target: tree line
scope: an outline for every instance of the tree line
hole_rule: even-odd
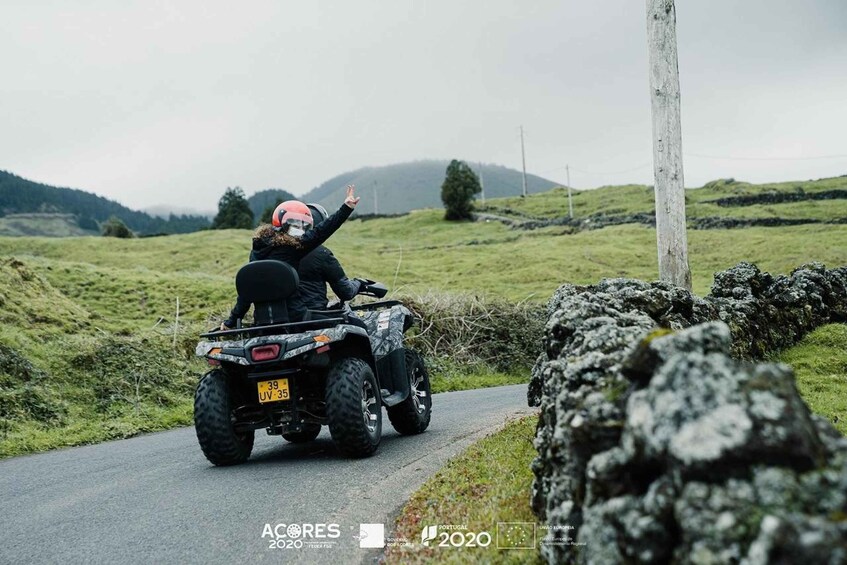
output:
[[[74,215],[80,228],[91,231],[100,231],[101,225],[113,218],[118,219],[134,232],[145,235],[187,233],[209,228],[210,221],[202,216],[172,214],[166,219],[128,208],[114,201],[91,193],[76,189],[54,187],[30,181],[4,171],[0,171],[0,216],[23,213],[58,213]]]

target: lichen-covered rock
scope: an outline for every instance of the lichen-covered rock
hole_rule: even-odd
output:
[[[684,477],[720,475],[722,471],[747,460],[767,462],[808,469],[825,459],[826,451],[808,409],[799,396],[790,369],[783,365],[753,365],[729,359],[729,330],[723,323],[710,323],[655,339],[648,347],[667,359],[657,368],[647,387],[632,393],[628,400],[622,445],[636,455],[641,464],[660,465],[679,472]],[[723,352],[716,350],[722,342],[725,348]]]
[[[782,275],[774,277],[749,263],[742,263],[716,275],[710,295],[704,299],[715,307],[721,320],[727,323],[733,331],[733,356],[756,359],[761,358],[769,352],[782,349],[794,344],[808,332],[825,323],[847,321],[847,268],[828,270],[821,263],[811,263],[800,267],[787,276]]]
[[[744,361],[790,345],[821,323],[847,320],[847,268],[827,270],[820,264],[807,265],[786,276],[772,276],[745,262],[716,276],[712,294],[703,299],[666,284],[611,278],[591,287],[562,285],[549,301],[544,350],[533,369],[528,401],[542,408],[535,443],[539,455],[534,462],[533,509],[552,526],[542,545],[542,555],[549,563],[734,563],[794,559],[813,563],[828,548],[836,553],[847,542],[847,441],[824,419],[811,414],[797,393],[792,372],[787,366]],[[557,543],[556,532],[570,527],[578,543]],[[813,525],[822,533],[816,538],[810,533]]]
[[[834,522],[821,517],[800,515],[789,515],[781,518],[769,515],[762,518],[759,536],[751,545],[746,558],[741,562],[745,565],[800,564],[813,564],[842,565],[847,562],[847,521]]]

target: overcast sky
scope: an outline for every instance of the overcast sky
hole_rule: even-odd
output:
[[[413,160],[460,158],[521,168],[519,125],[526,129],[527,171],[564,183],[564,164],[571,164],[571,183],[580,189],[629,182],[652,183],[650,104],[648,86],[645,5],[643,0],[501,0],[226,1],[4,1],[0,19],[0,168],[39,182],[89,190],[137,208],[160,204],[213,210],[225,187],[239,185],[248,193],[275,186],[300,194],[346,170]],[[847,174],[847,0],[676,0],[686,187],[729,176],[754,182],[813,178]]]

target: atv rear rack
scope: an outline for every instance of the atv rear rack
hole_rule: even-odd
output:
[[[333,326],[345,322],[345,318],[327,318],[325,319],[270,325],[254,326],[238,328],[227,330],[214,330],[206,333],[200,334],[200,337],[207,338],[215,338],[234,335],[244,335],[248,336],[260,333],[264,333],[270,330],[282,330],[278,333],[295,333],[312,329],[320,329]]]
[[[402,305],[403,303],[397,300],[389,300],[385,301],[381,301],[356,305],[351,307],[351,310],[355,311],[358,310],[375,310],[380,308],[391,307],[397,305]]]

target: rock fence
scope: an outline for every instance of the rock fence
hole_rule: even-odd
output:
[[[542,556],[550,563],[847,563],[847,441],[823,418],[812,414],[798,394],[790,367],[749,361],[793,344],[807,332],[824,323],[847,320],[847,268],[828,270],[821,264],[804,265],[788,276],[771,276],[746,262],[716,275],[711,294],[702,299],[671,285],[613,278],[588,287],[563,285],[549,301],[544,351],[535,365],[529,391],[529,405],[542,407],[535,444],[539,454],[534,463],[533,510],[550,525],[542,545]]]
[[[722,207],[745,206],[763,204],[767,205],[802,201],[819,200],[847,199],[847,190],[841,189],[836,189],[814,192],[806,192],[800,189],[795,192],[766,192],[757,194],[725,197],[710,201]]]
[[[510,217],[482,213],[474,214],[476,221],[499,221],[514,230],[533,230],[555,226],[570,228],[571,233],[627,224],[635,224],[655,227],[655,217],[652,213],[612,214],[595,214],[582,218],[557,217],[552,218]],[[780,227],[813,224],[847,224],[847,218],[824,219],[820,218],[791,218],[773,217],[751,218],[720,216],[696,216],[687,218],[687,224],[690,229],[702,230],[717,229],[738,229],[752,227]]]

